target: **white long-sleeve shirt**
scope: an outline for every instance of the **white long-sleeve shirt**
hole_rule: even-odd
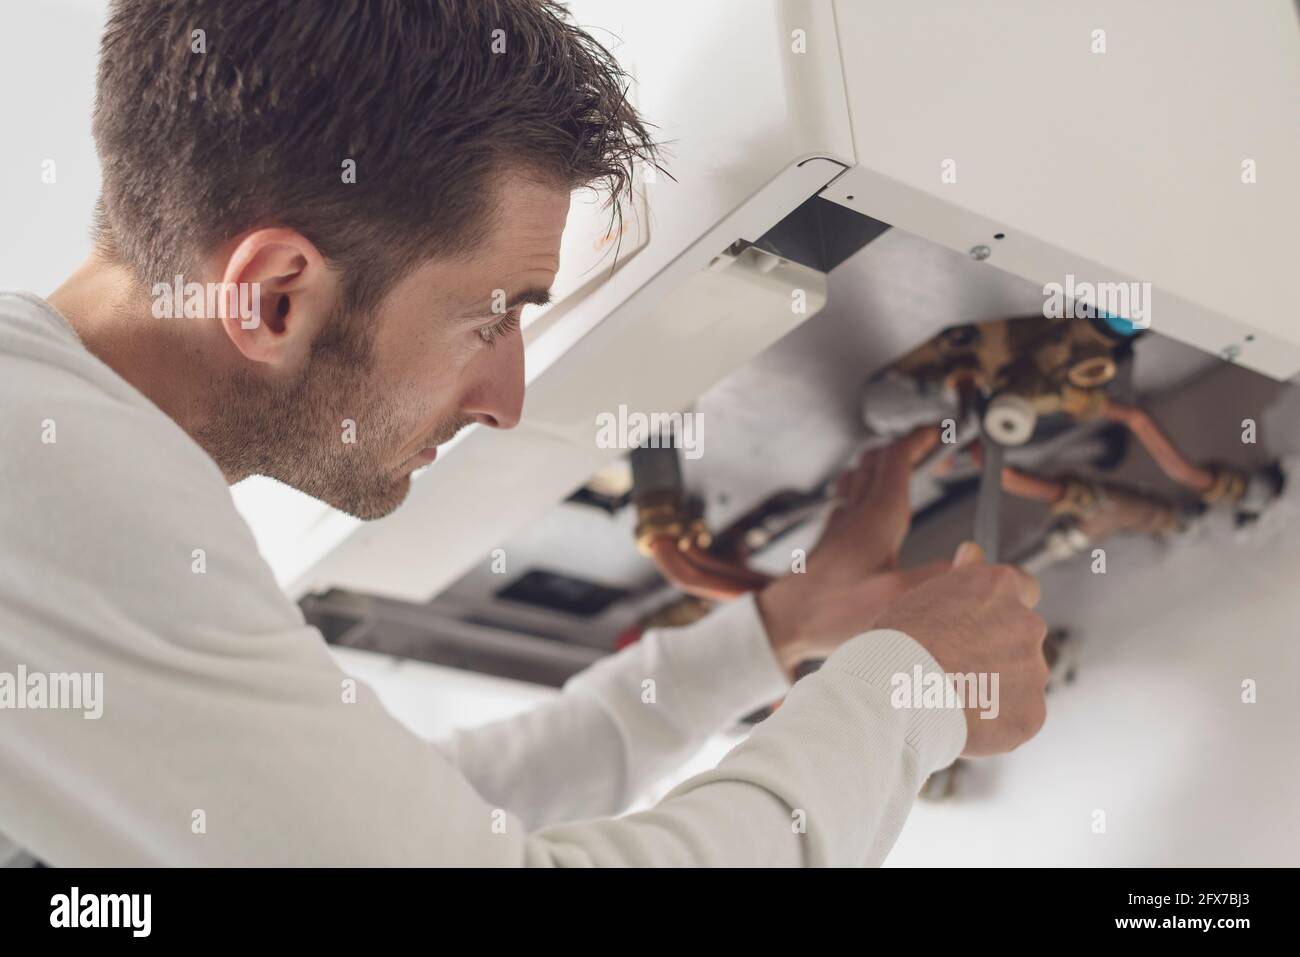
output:
[[[875,630],[847,642],[814,674],[789,687],[768,643],[752,599],[741,598],[688,628],[649,632],[635,645],[574,677],[557,698],[529,713],[429,743],[392,717],[363,684],[354,692],[320,636],[276,585],[214,462],[178,425],[82,345],[66,320],[35,295],[0,295],[0,834],[52,865],[861,865],[885,858],[926,775],[952,761],[965,746],[965,722],[960,710],[897,709],[890,704],[890,676],[941,670],[922,646],[898,631]],[[616,818],[644,789],[735,718],[783,694],[786,702],[711,770],[687,780],[647,811]],[[103,675],[98,718],[81,709],[17,707],[2,691],[16,688],[18,673]]]

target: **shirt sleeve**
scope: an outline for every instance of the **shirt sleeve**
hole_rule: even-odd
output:
[[[684,628],[647,631],[637,643],[575,675],[557,699],[517,716],[458,732],[436,744],[484,798],[512,811],[529,827],[619,813],[697,751],[713,735],[741,717],[784,696],[791,684],[771,648],[752,596],[745,595]]]

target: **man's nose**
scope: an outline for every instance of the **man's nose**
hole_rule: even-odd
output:
[[[517,426],[521,418],[524,394],[524,351],[522,335],[517,332],[497,343],[495,348],[483,350],[473,370],[473,380],[462,400],[461,411],[476,422],[494,428],[509,429]]]

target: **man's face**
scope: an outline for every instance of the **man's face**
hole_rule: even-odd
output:
[[[240,425],[228,421],[204,444],[232,454],[246,473],[268,475],[362,519],[374,519],[392,512],[407,496],[412,471],[432,461],[438,447],[470,424],[510,429],[519,422],[524,395],[524,355],[518,318],[526,301],[544,302],[559,267],[560,242],[569,204],[569,192],[516,179],[507,182],[501,215],[483,248],[465,261],[432,260],[418,267],[397,284],[371,316],[332,316],[314,342],[305,373],[287,388],[255,401],[236,383],[229,398],[235,407],[256,412],[239,415]]]

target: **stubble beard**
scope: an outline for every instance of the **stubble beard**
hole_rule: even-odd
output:
[[[334,315],[313,345],[309,361],[300,378],[289,386],[267,382],[244,370],[213,385],[217,400],[208,419],[194,435],[228,477],[268,476],[360,519],[373,520],[391,513],[403,502],[410,489],[410,475],[391,459],[410,437],[403,435],[401,421],[385,398],[386,388],[375,376],[374,317]]]

